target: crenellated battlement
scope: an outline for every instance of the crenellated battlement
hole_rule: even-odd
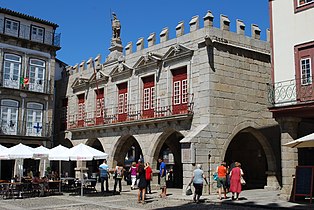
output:
[[[243,47],[247,49],[252,49],[258,51],[263,51],[263,41],[259,42],[261,35],[261,30],[257,24],[251,24],[251,33],[249,37],[245,33],[246,26],[243,20],[237,19],[235,20],[236,28],[235,32],[230,31],[230,25],[232,24],[228,16],[223,14],[220,15],[220,23],[219,27],[214,27],[214,16],[211,11],[208,10],[203,18],[203,28],[200,27],[200,15],[193,16],[189,22],[189,31],[185,33],[185,21],[179,21],[175,28],[175,38],[169,39],[169,27],[164,27],[159,34],[159,43],[157,43],[157,32],[151,32],[147,39],[143,37],[138,38],[134,45],[132,41],[131,41],[126,44],[124,48],[124,56],[140,56],[151,51],[147,48],[158,49],[163,46],[157,46],[155,45],[166,43],[170,46],[174,43],[179,43],[189,41],[194,41],[202,36],[207,42],[209,37],[212,41],[221,42]],[[100,70],[102,66],[100,54],[95,59],[91,58],[86,61],[85,60],[73,66],[68,66],[67,69],[71,75],[76,74],[84,75],[84,72],[93,72],[97,65]],[[270,32],[268,28],[266,31],[266,41],[269,42],[270,38]],[[113,59],[109,61],[115,63]],[[95,66],[93,66],[93,61],[94,59]],[[234,40],[242,40],[239,42]],[[145,41],[147,41],[147,46],[145,42]],[[262,46],[260,49],[259,46]],[[105,63],[107,63],[107,59]]]

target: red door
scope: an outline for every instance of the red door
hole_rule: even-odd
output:
[[[142,79],[143,81],[143,117],[146,118],[150,118],[154,117],[154,100],[155,94],[154,79],[154,75],[150,76],[149,76]]]
[[[84,127],[85,111],[85,95],[83,94],[81,94],[77,96],[78,98],[78,109],[77,122],[77,126],[80,127]]]
[[[104,124],[104,116],[103,118],[104,110],[104,89],[100,89],[96,90],[96,111],[95,115],[96,119],[96,125],[99,125]]]
[[[188,106],[188,102],[187,83],[187,71],[186,67],[181,68],[177,69],[176,69],[172,71],[173,79],[173,106],[172,113],[175,114],[182,114],[187,113],[188,109],[187,104]]]
[[[121,122],[126,121],[127,117],[127,94],[128,96],[127,89],[127,83],[117,84],[118,88],[118,121]]]

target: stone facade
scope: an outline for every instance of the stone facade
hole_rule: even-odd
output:
[[[204,28],[199,28],[199,16],[194,16],[190,22],[190,32],[184,35],[184,22],[180,22],[176,28],[176,38],[168,39],[168,28],[163,28],[160,34],[160,43],[155,43],[155,32],[148,37],[149,47],[143,48],[144,38],[140,38],[136,43],[136,52],[132,50],[133,45],[130,41],[125,49],[125,55],[113,60],[109,59],[101,63],[98,55],[95,65],[81,65],[87,68],[80,69],[78,65],[68,67],[68,84],[63,83],[66,93],[65,97],[68,101],[67,114],[67,130],[64,136],[74,145],[82,142],[91,145],[96,145],[109,154],[109,163],[112,168],[118,162],[123,161],[129,148],[133,145],[141,149],[144,160],[152,163],[152,168],[157,170],[157,160],[166,145],[171,151],[174,157],[175,177],[181,181],[178,186],[184,189],[191,179],[193,169],[196,163],[201,163],[206,175],[210,180],[210,189],[206,188],[204,193],[215,192],[216,185],[211,176],[220,162],[227,159],[236,158],[245,166],[247,160],[252,158],[235,154],[240,151],[233,149],[242,138],[254,141],[259,149],[250,150],[249,143],[245,152],[248,156],[256,152],[256,161],[263,160],[265,167],[262,172],[262,177],[256,178],[262,180],[264,185],[273,188],[278,188],[280,181],[280,158],[277,154],[279,137],[271,137],[272,132],[277,129],[277,124],[268,110],[267,93],[266,83],[270,81],[270,46],[268,42],[260,40],[258,25],[252,25],[252,37],[244,36],[244,23],[239,24],[238,33],[229,31],[230,21],[226,15],[221,15],[221,29],[213,27],[213,15],[209,10],[204,18]],[[175,105],[173,101],[176,96],[174,79],[177,69],[185,71],[187,76],[185,85],[188,95],[185,109],[175,113]],[[153,75],[155,107],[153,116],[145,117],[144,102],[144,80]],[[119,120],[119,84],[127,83],[127,117],[123,120]],[[97,94],[99,89],[103,89],[104,94],[103,105],[105,112],[103,121],[97,125]],[[78,106],[79,102],[78,95],[84,95],[84,116]],[[246,168],[248,176],[261,176],[255,174],[252,169]],[[83,118],[82,125],[78,122]],[[186,97],[182,92],[180,97]],[[156,185],[158,179],[153,179]]]

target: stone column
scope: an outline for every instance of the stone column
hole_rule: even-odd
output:
[[[298,163],[298,153],[297,149],[284,146],[282,146],[281,150],[282,172],[282,186],[281,193],[280,197],[288,201],[292,193],[293,185],[293,181],[295,173],[295,170]],[[277,119],[281,127],[281,145],[282,145],[291,141],[292,141],[297,138],[297,133],[298,127],[300,120],[299,118],[288,117],[284,118]]]

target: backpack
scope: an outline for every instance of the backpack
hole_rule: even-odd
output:
[[[116,178],[120,178],[120,180],[123,176],[123,168],[121,167],[117,167],[116,172]]]

